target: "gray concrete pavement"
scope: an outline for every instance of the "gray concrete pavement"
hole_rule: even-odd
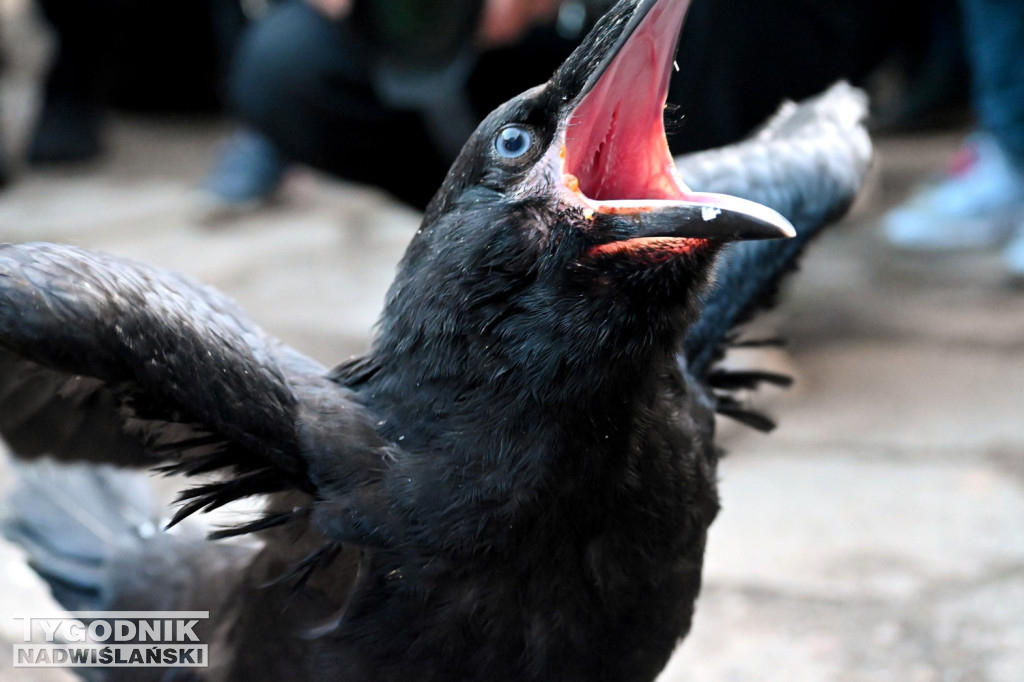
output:
[[[731,453],[721,466],[722,513],[712,529],[704,590],[692,634],[666,671],[662,681],[1015,682],[1024,678],[1024,293],[1006,288],[992,253],[913,258],[893,253],[879,242],[873,220],[954,149],[956,134],[883,139],[873,186],[851,220],[835,229],[812,250],[779,310],[758,324],[790,338],[790,351],[761,354],[746,361],[786,368],[798,377],[795,389],[757,397],[781,423],[768,437],[723,424],[724,439]],[[267,329],[327,364],[364,348],[395,264],[418,218],[374,191],[341,185],[302,171],[290,179],[283,204],[210,228],[195,220],[193,189],[212,159],[223,125],[116,118],[109,127],[110,154],[96,166],[49,172],[24,171],[0,198],[0,240],[57,240],[96,248],[184,271],[231,294]],[[0,680],[65,680],[67,675],[15,672],[4,663],[14,632],[7,612],[52,607],[45,590],[9,545],[0,545]],[[31,67],[7,77],[0,89],[8,142],[22,139],[32,99]]]

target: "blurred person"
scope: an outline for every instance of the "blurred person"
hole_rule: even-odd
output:
[[[978,130],[970,135],[938,181],[917,191],[909,200],[886,215],[882,222],[884,236],[896,247],[912,250],[980,249],[1002,247],[1006,270],[1014,278],[1024,278],[1024,0],[960,0],[972,85],[972,105],[978,121]]]
[[[28,162],[36,164],[89,160],[100,154],[102,112],[106,106],[139,111],[191,112],[215,110],[219,104],[219,90],[235,38],[245,22],[239,0],[178,0],[172,4],[137,0],[36,0],[37,7],[55,34],[54,55],[44,80],[41,105],[27,149]]]
[[[969,120],[969,79],[961,18],[957,0],[932,0],[922,10],[918,26],[909,25],[901,31],[902,38],[870,81],[872,128],[883,133],[897,133],[958,126]]]
[[[3,134],[0,134],[0,190],[7,185],[9,177],[7,167],[7,160],[5,150],[4,140],[5,138]],[[1,74],[5,66],[5,61],[2,49],[0,49],[0,72]],[[2,43],[0,43],[0,48],[2,48]]]
[[[412,206],[424,206],[481,115],[514,94],[545,80],[572,49],[585,28],[581,23],[568,40],[549,28],[540,35],[525,36],[538,23],[549,23],[559,7],[559,0],[490,0],[456,3],[423,0],[407,2],[413,22],[387,24],[381,13],[401,3],[340,0],[285,0],[247,31],[241,42],[229,84],[230,99],[245,126],[230,138],[205,186],[215,205],[242,206],[267,198],[277,189],[290,162],[304,163],[343,178],[380,186]],[[395,44],[402,37],[420,37],[421,46]]]
[[[440,3],[436,0],[285,0],[245,31],[229,79],[229,100],[244,127],[229,140],[203,185],[214,209],[253,205],[275,194],[290,163],[301,162],[345,179],[379,186],[413,206],[424,207],[481,115],[527,87],[544,82],[610,2],[539,0],[484,0]],[[801,99],[821,91],[840,77],[859,81],[875,67],[916,2],[897,7],[881,0],[845,0],[829,3],[805,0],[764,3],[759,0],[694,0],[683,33],[669,101],[685,116],[670,139],[674,154],[727,144],[750,132],[785,99]],[[479,14],[456,48],[425,56],[419,63],[399,54],[406,46],[380,40],[367,16],[387,19],[387,9],[400,5],[412,24],[404,27],[399,17],[390,28],[396,36],[433,36],[448,30],[436,17],[459,10],[472,15],[473,5]]]

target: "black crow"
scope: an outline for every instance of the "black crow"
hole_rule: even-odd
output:
[[[841,86],[816,102],[789,108],[746,144],[673,163],[665,141],[662,107],[686,0],[622,0],[546,84],[517,97],[488,116],[471,138],[434,199],[399,268],[368,353],[330,371],[265,334],[224,296],[171,273],[66,246],[31,244],[0,247],[0,430],[17,453],[213,476],[185,492],[174,521],[248,496],[270,495],[265,514],[215,536],[258,534],[260,549],[157,533],[86,548],[64,537],[89,524],[35,511],[30,497],[7,524],[69,607],[96,609],[182,609],[211,611],[210,665],[199,677],[218,680],[473,681],[653,680],[691,624],[708,527],[718,511],[713,417],[716,408],[763,426],[728,396],[728,389],[756,384],[770,374],[725,375],[712,366],[733,327],[768,302],[777,280],[816,229],[842,212],[859,188],[870,151],[859,122],[864,108],[855,93]],[[800,228],[795,240],[744,243],[723,257],[716,289],[711,284],[716,261],[728,241],[794,236],[793,227],[778,212],[744,199],[690,192],[679,174],[778,205]],[[96,474],[100,502],[123,507],[116,477]]]

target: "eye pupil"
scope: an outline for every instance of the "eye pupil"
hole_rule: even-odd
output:
[[[531,145],[532,139],[530,132],[521,127],[515,126],[509,126],[500,131],[495,141],[495,148],[499,156],[506,158],[513,159],[523,156],[529,149]]]

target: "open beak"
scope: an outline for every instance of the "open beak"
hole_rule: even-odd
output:
[[[606,15],[552,79],[552,83],[571,103],[554,143],[557,152],[550,155],[559,166],[553,175],[561,179],[563,201],[580,206],[602,242],[594,249],[600,252],[646,249],[681,251],[709,242],[790,237],[796,235],[793,226],[780,214],[759,204],[731,196],[692,192],[679,177],[667,143],[663,117],[678,37],[690,0],[623,0]]]

